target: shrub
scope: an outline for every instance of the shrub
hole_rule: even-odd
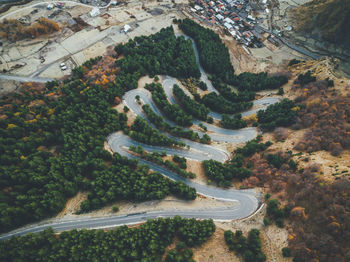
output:
[[[112,207],[112,211],[115,213],[119,211],[119,207],[115,205],[115,206]]]
[[[292,256],[290,248],[286,247],[282,248],[282,253],[283,257],[291,257]]]

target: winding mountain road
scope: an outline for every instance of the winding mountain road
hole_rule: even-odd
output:
[[[191,149],[174,148],[170,148],[146,145],[135,141],[121,132],[116,132],[107,137],[107,141],[109,146],[113,151],[130,158],[137,158],[141,164],[147,164],[152,169],[175,181],[182,181],[191,187],[195,188],[198,194],[219,200],[234,202],[234,206],[209,209],[208,208],[187,210],[181,210],[173,209],[158,211],[136,213],[132,214],[115,216],[93,218],[87,217],[68,220],[66,219],[53,219],[39,223],[30,225],[7,233],[0,236],[0,240],[5,240],[15,236],[23,235],[31,232],[36,233],[42,231],[46,228],[51,227],[57,231],[61,231],[86,228],[106,228],[124,225],[136,224],[152,218],[165,217],[173,217],[177,215],[188,218],[223,220],[227,221],[244,218],[253,214],[259,208],[259,202],[255,190],[245,190],[225,189],[203,184],[199,184],[184,178],[173,172],[163,167],[131,154],[127,149],[132,145],[136,146],[140,145],[148,151],[166,151],[167,154],[174,154],[199,161],[213,159],[222,162],[226,161],[229,157],[228,153],[212,146],[206,145],[183,139]],[[239,130],[231,130],[225,129],[196,120],[194,120],[195,124],[203,123],[207,126],[213,140],[235,142],[244,142],[255,138],[258,133],[257,128],[247,128]],[[136,114],[144,118],[148,121],[135,97],[138,94],[145,104],[149,104],[156,113],[161,115],[161,113],[154,104],[151,98],[151,94],[144,88],[140,88],[126,92],[123,98],[123,102]],[[176,101],[172,93],[172,88],[176,80],[169,77],[163,77],[163,84],[170,103],[175,103]],[[269,98],[255,101],[256,108],[243,114],[249,115],[253,113],[257,110],[262,109],[273,103],[278,102],[279,98]],[[207,80],[210,85],[207,86],[213,91],[217,92],[212,86],[203,69],[201,69],[201,79]],[[193,41],[192,41],[199,66],[198,52]]]
[[[207,127],[208,133],[213,141],[220,142],[228,142],[237,143],[246,142],[250,140],[255,138],[258,134],[258,129],[256,128],[250,127],[238,130],[234,130],[226,129],[213,125],[194,119],[193,122],[196,125],[202,124]],[[150,125],[154,127],[154,125],[149,122],[137,100],[134,97],[138,95],[145,104],[149,104],[154,112],[162,116],[161,112],[159,110],[154,103],[148,90],[142,88],[138,88],[127,92],[123,97],[123,101],[128,107],[131,110],[136,114],[144,118]],[[182,140],[192,147],[195,142],[189,140],[181,139]],[[168,122],[170,125],[174,126],[175,124],[164,117],[164,121]],[[205,133],[197,130],[195,131],[201,135],[204,135]],[[177,140],[179,140],[179,138],[174,137],[167,135]],[[171,97],[168,101],[172,102]],[[189,130],[188,128],[184,128],[185,130]],[[168,89],[164,86],[166,91]]]
[[[240,219],[248,216],[252,214],[258,209],[259,203],[254,190],[237,190],[231,189],[227,190],[212,186],[200,184],[194,182],[186,179],[164,168],[146,160],[137,158],[126,150],[131,145],[141,145],[148,151],[163,150],[171,154],[175,153],[179,155],[199,160],[211,159],[213,158],[219,161],[225,161],[228,156],[213,147],[211,152],[204,152],[211,146],[202,145],[204,150],[200,152],[179,149],[167,148],[143,145],[134,141],[120,132],[111,135],[107,138],[108,144],[113,151],[130,158],[139,159],[140,164],[146,164],[150,166],[152,170],[159,172],[173,180],[178,181],[182,181],[191,187],[195,188],[198,194],[224,201],[230,201],[236,204],[232,207],[208,208],[185,210],[172,209],[159,211],[144,212],[125,215],[93,218],[88,217],[84,218],[78,218],[69,220],[65,219],[56,219],[46,222],[38,223],[15,230],[0,236],[0,240],[6,240],[14,236],[20,236],[29,233],[37,233],[42,231],[51,226],[57,232],[75,229],[90,229],[116,227],[116,226],[137,224],[152,218],[181,216],[187,218],[212,219],[220,221],[230,221],[233,219]]]
[[[237,130],[226,129],[195,119],[194,118],[193,123],[197,125],[201,124],[207,127],[208,133],[211,137],[213,141],[220,142],[226,142],[239,143],[246,142],[255,138],[258,133],[258,128],[250,127]],[[175,104],[177,103],[176,98],[173,93],[173,86],[176,84],[189,96],[193,99],[192,94],[179,83],[179,81],[169,76],[162,76],[163,81],[162,82],[164,90],[167,96],[170,103]],[[281,100],[279,97],[266,97],[253,101],[253,106],[251,110],[242,113],[242,116],[249,116],[256,113],[260,110],[265,110],[268,106],[278,102]],[[156,113],[161,114],[159,110],[156,107],[151,99],[151,95],[148,93],[147,103],[149,103]],[[211,111],[208,115],[218,120],[222,120],[222,114]],[[135,100],[133,102],[128,96],[128,105],[134,109],[138,106]],[[173,125],[175,124],[165,119],[169,124]],[[198,133],[203,135],[203,132],[197,131]],[[139,94],[141,98],[141,95],[142,90]],[[205,74],[204,70],[201,74]],[[194,49],[197,54],[197,49]]]

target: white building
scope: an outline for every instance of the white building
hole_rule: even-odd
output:
[[[125,26],[124,24],[123,31],[125,33],[127,33],[131,28],[131,26],[127,24]]]
[[[202,7],[201,7],[197,5],[195,5],[194,8],[195,9],[198,11],[202,10]]]
[[[234,38],[236,35],[237,35],[235,30],[231,30],[230,33]]]
[[[225,21],[224,25],[228,30],[232,29],[232,25],[226,22]]]
[[[253,21],[257,20],[251,15],[249,15],[248,14],[247,19],[249,19]]]
[[[224,18],[221,14],[217,14],[216,17],[218,20],[223,20]]]
[[[93,10],[91,10],[89,14],[90,14],[91,17],[95,17],[99,15],[100,15],[100,11],[99,8],[95,8],[97,7],[93,8]]]
[[[234,23],[234,21],[228,17],[224,19],[225,22],[233,25]]]

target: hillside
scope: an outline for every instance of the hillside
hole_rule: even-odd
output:
[[[336,0],[313,0],[295,9],[298,23],[297,27],[300,31],[314,34],[318,34],[319,38],[338,44],[346,46],[350,44],[350,1]]]

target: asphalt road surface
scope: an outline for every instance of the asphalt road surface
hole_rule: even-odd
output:
[[[137,224],[152,219],[163,217],[169,217],[180,216],[184,218],[209,219],[213,219],[219,221],[230,221],[233,219],[239,219],[245,214],[238,212],[243,209],[238,205],[233,207],[209,209],[185,210],[183,211],[174,209],[161,211],[143,212],[125,215],[94,218],[85,218],[77,220],[63,220],[63,219],[40,225],[31,226],[14,231],[0,236],[0,240],[7,240],[14,236],[20,236],[29,233],[37,233],[42,231],[49,227],[58,232],[66,231],[76,229],[93,229],[117,227],[117,226]]]
[[[10,75],[4,74],[0,74],[0,79],[9,80],[11,80],[21,82],[33,82],[46,83],[48,81],[52,81],[55,79],[47,78],[36,77],[20,76]]]

